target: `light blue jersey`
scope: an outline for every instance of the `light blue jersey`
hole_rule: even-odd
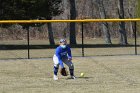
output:
[[[65,47],[67,48],[63,48],[60,46],[59,45],[56,49],[55,54],[58,58],[59,63],[62,68],[64,67],[62,59],[68,58],[72,58],[71,51],[70,47],[68,46]]]

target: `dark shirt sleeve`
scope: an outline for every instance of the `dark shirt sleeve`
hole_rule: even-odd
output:
[[[71,50],[69,46],[68,49],[68,58],[72,58]]]

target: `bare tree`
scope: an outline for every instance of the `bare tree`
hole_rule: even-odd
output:
[[[108,44],[112,44],[109,30],[109,26],[107,22],[103,22],[102,25],[102,30],[104,34],[104,38],[106,43]],[[105,7],[103,1],[104,0],[96,0],[96,1],[98,5],[100,14],[100,18],[105,19],[107,18],[106,15]]]
[[[76,24],[73,22],[71,22],[70,25],[70,44],[76,44],[76,30],[75,32],[76,28]],[[76,7],[75,0],[69,0],[70,4],[70,19],[72,20],[76,19]]]
[[[54,45],[55,44],[53,34],[52,28],[52,24],[51,23],[47,23],[48,33],[48,34],[50,45]]]
[[[128,44],[127,39],[127,34],[125,28],[125,22],[120,22],[119,25],[120,39],[120,44],[125,45],[127,45]],[[119,17],[120,19],[124,19],[124,0],[118,0],[118,11]]]
[[[129,18],[134,18],[135,15],[135,12],[134,12],[135,11],[133,7],[136,5],[132,3],[135,2],[133,0],[128,0],[128,16],[129,16]],[[135,28],[136,27],[134,22],[130,22],[130,35],[131,37],[134,37],[134,31],[136,28]],[[133,5],[132,5],[133,4]],[[134,6],[133,5],[134,5]]]
[[[55,43],[53,34],[52,27],[52,23],[47,23],[48,32],[48,36],[50,44],[50,45],[54,45]],[[46,19],[50,20],[53,18],[50,17]]]

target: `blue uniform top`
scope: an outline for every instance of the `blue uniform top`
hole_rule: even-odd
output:
[[[71,50],[69,46],[66,46],[66,48],[61,48],[63,47],[59,46],[56,48],[55,54],[58,58],[59,63],[62,68],[64,68],[64,66],[62,60],[62,59],[67,58],[72,58],[71,51]]]

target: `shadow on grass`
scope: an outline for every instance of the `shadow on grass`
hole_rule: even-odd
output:
[[[76,79],[89,79],[94,77],[76,77]],[[69,77],[68,77],[66,80],[73,79]]]

